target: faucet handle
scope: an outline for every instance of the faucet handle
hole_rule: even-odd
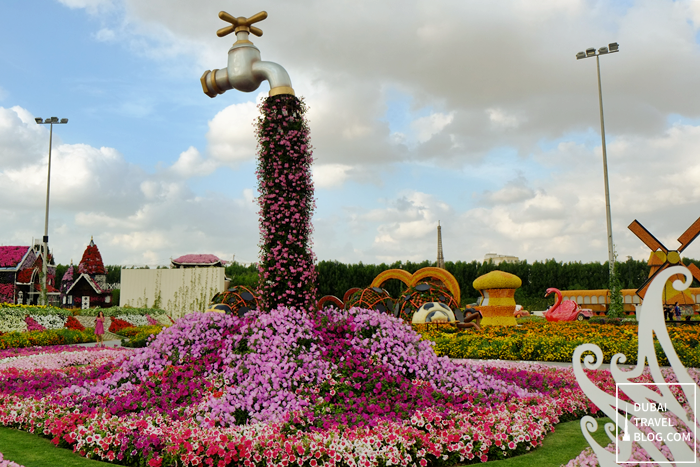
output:
[[[248,18],[242,17],[235,17],[224,11],[220,11],[218,17],[227,22],[231,23],[231,25],[220,29],[216,32],[218,37],[223,37],[233,32],[236,33],[240,31],[249,32],[259,37],[263,35],[263,31],[257,27],[251,26],[254,23],[259,22],[267,18],[267,12],[262,11]]]

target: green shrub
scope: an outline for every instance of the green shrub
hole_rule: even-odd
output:
[[[141,315],[145,316],[147,314],[153,315],[168,314],[165,310],[154,308],[147,308],[125,307],[114,306],[109,308],[93,308],[82,310],[80,310],[80,314],[86,316],[96,316],[101,310],[105,316],[132,315]]]
[[[121,345],[124,347],[137,348],[146,347],[150,337],[156,335],[161,332],[163,328],[159,326],[141,326],[143,327],[126,329],[121,334],[127,334],[127,330],[130,337],[122,339]]]

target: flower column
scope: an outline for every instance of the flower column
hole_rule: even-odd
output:
[[[260,207],[261,259],[259,267],[259,291],[263,308],[269,310],[280,305],[311,310],[315,305],[316,296],[314,255],[311,249],[311,239],[312,229],[311,218],[315,205],[313,183],[311,177],[312,150],[309,141],[309,129],[305,118],[306,108],[304,103],[292,95],[275,95],[267,98],[260,106],[261,114],[257,121],[258,155],[257,177],[259,194],[258,203]]]

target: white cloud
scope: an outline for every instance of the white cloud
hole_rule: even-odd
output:
[[[694,123],[700,116],[700,94],[692,92],[700,75],[700,49],[697,38],[700,10],[697,2],[637,0],[622,4],[616,2],[516,0],[509,8],[494,8],[491,3],[424,0],[350,3],[304,0],[303,5],[272,0],[262,38],[252,38],[266,60],[275,61],[288,69],[298,95],[306,97],[315,160],[314,181],[328,203],[317,214],[317,251],[344,261],[435,258],[435,224],[441,220],[447,259],[478,259],[491,250],[531,259],[607,259],[595,63],[591,60],[575,61],[576,51],[618,40],[621,52],[601,59],[615,241],[622,256],[646,254],[645,247],[625,230],[634,217],[670,244],[696,216],[700,202],[699,125],[668,126],[669,114]],[[196,89],[203,70],[223,67],[232,38],[218,39],[214,31],[221,26],[214,3],[124,0],[120,2],[64,0],[63,4],[99,15],[94,36],[102,50],[120,45],[137,65],[150,69],[164,92],[120,100],[119,113],[131,122],[161,115],[164,99],[176,100],[181,117],[199,129],[209,120],[208,131],[157,157],[170,162],[153,172],[123,148],[54,140],[55,176],[52,180],[52,223],[65,237],[77,237],[82,251],[89,230],[101,231],[118,261],[150,261],[157,255],[193,245],[221,250],[221,245],[246,245],[249,259],[257,255],[255,192],[245,183],[231,193],[202,195],[194,184],[214,185],[219,168],[235,172],[255,159],[254,120],[258,115],[253,96],[230,91],[215,102],[235,102],[213,116],[201,110],[209,101],[198,91],[199,102],[170,89]],[[0,214],[16,227],[1,240],[41,232],[46,165],[47,128],[36,125],[26,109],[0,108],[0,186],[14,187],[0,194]],[[392,88],[408,101],[406,113],[386,121]],[[114,72],[112,93],[134,77]],[[4,81],[0,83],[11,97],[19,94]],[[505,159],[498,154],[501,148],[517,155]],[[141,248],[124,253],[128,242]],[[65,70],[65,82],[76,79]],[[122,134],[129,139],[134,125]]]
[[[179,155],[178,159],[171,167],[172,171],[181,177],[185,178],[189,178],[193,176],[201,176],[208,175],[214,171],[216,167],[214,161],[204,159],[196,148],[191,147]]]
[[[419,143],[424,143],[431,139],[435,135],[440,133],[453,121],[454,113],[444,114],[446,113],[433,113],[430,115],[414,120],[411,124],[411,128],[415,133],[416,138]]]
[[[256,152],[256,142],[254,134],[254,124],[259,114],[255,102],[246,102],[244,103],[231,105],[218,113],[209,123],[209,129],[207,133],[208,153],[217,163],[235,167],[241,162],[254,160]]]
[[[67,263],[71,257],[78,260],[92,235],[95,239],[107,264],[166,264],[173,251],[225,252],[227,256],[232,255],[231,244],[243,258],[255,258],[257,254],[257,216],[251,189],[241,189],[239,197],[220,197],[216,194],[201,196],[195,195],[182,177],[190,177],[203,168],[197,149],[191,148],[184,152],[173,166],[151,175],[124,160],[114,148],[95,148],[85,144],[65,144],[53,139],[49,232],[51,244],[60,262]],[[0,244],[28,244],[43,232],[47,170],[44,144],[34,147],[34,140],[47,141],[46,129],[34,123],[33,117],[22,108],[0,109],[0,133],[6,137],[0,139],[7,150],[0,151],[0,186],[12,188],[0,190],[0,217],[4,219],[3,225],[17,225],[13,230],[3,232]],[[16,153],[26,155],[22,158],[15,157]],[[172,173],[180,176],[172,180]]]
[[[111,42],[115,40],[116,38],[116,34],[114,30],[109,28],[102,28],[95,34],[95,38],[99,41],[104,42]]]
[[[493,192],[487,190],[484,194],[482,198],[486,203],[491,205],[504,204],[510,204],[525,200],[531,199],[535,196],[535,192],[529,187],[525,178],[521,176],[514,180],[507,182],[500,190]]]
[[[59,0],[59,2],[68,7],[72,9],[85,9],[91,14],[97,14],[110,9],[114,8],[114,0]]]
[[[521,120],[516,116],[508,113],[501,109],[497,108],[488,108],[486,112],[493,127],[499,129],[512,129],[516,128],[520,126]]]
[[[344,164],[327,164],[323,165],[316,165],[312,167],[312,172],[314,184],[316,188],[339,188],[347,180],[352,167]]]

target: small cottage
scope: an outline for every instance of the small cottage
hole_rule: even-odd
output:
[[[79,275],[75,277],[73,267],[69,267],[63,278],[61,289],[63,305],[67,307],[79,307],[85,309],[92,307],[112,307],[112,295],[106,284],[106,271],[98,248],[91,237],[90,243],[86,248],[77,269]]]
[[[26,246],[0,246],[0,303],[25,304],[38,304],[41,296],[41,275],[43,271],[43,259],[41,253],[44,245],[39,241],[35,241],[34,247]],[[55,287],[55,264],[49,251],[47,270],[47,296],[49,303],[58,303],[59,292]]]

